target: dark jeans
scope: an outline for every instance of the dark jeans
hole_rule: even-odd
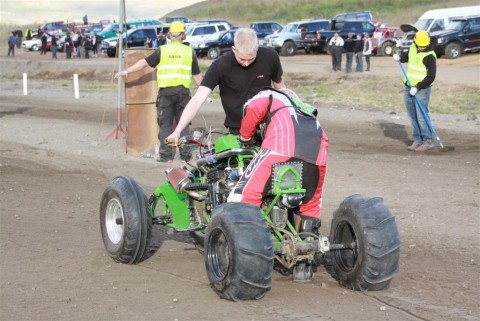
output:
[[[370,55],[363,55],[365,56],[366,66],[366,71],[370,71]]]
[[[161,158],[169,160],[175,158],[175,149],[165,144],[165,140],[173,131],[173,125],[174,119],[177,124],[180,119],[184,109],[190,99],[190,95],[186,93],[185,94],[169,95],[161,95],[160,92],[157,101],[157,122],[159,126],[159,133],[158,137],[160,142],[160,146],[159,153]],[[191,149],[187,147],[180,148],[180,156],[182,159],[189,158]],[[188,126],[181,132],[181,136],[185,136],[189,135],[189,128]]]
[[[72,48],[70,44],[69,46],[65,46],[66,57],[67,59],[71,59],[72,55]]]
[[[46,55],[47,47],[46,49],[47,45],[46,43],[42,43],[41,50],[41,55]]]
[[[356,53],[356,72],[363,72],[363,52],[360,51]]]
[[[56,45],[52,45],[51,47],[52,57],[53,59],[57,59],[57,47]]]
[[[353,52],[347,52],[346,55],[346,72],[349,73],[352,71],[353,56]]]
[[[9,44],[8,55],[9,57],[11,52],[12,56],[14,56],[15,46],[15,44]]]
[[[335,72],[337,70],[339,71],[341,70],[342,54],[342,47],[338,46],[333,46],[331,47],[332,63],[332,68]]]

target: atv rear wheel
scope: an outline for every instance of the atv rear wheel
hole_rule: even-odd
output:
[[[351,248],[340,250],[335,250],[331,253],[333,268],[340,284],[352,290],[370,291],[388,289],[392,278],[399,272],[400,239],[394,217],[385,205],[382,198],[369,198],[359,195],[353,195],[346,198],[334,213],[331,228],[330,243],[335,244],[350,244]]]
[[[103,241],[108,254],[114,260],[121,263],[130,264],[135,264],[141,261],[149,245],[151,236],[152,226],[152,218],[148,200],[143,190],[131,177],[119,176],[112,180],[110,184],[103,193],[100,208],[100,222]]]
[[[250,204],[238,203],[225,203],[216,207],[213,212],[212,219],[207,228],[205,240],[205,263],[211,286],[220,298],[236,301],[262,298],[271,287],[274,258],[271,236],[266,220],[261,214],[259,208]]]

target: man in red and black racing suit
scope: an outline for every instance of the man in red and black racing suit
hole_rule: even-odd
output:
[[[265,127],[261,149],[248,166],[229,197],[228,201],[238,201],[260,206],[264,195],[271,187],[271,177],[273,165],[277,163],[297,161],[303,163],[303,187],[306,191],[298,210],[301,220],[296,220],[296,227],[298,232],[311,232],[317,234],[321,224],[320,218],[321,210],[322,191],[326,172],[328,144],[328,138],[314,114],[306,113],[296,106],[286,93],[296,98],[296,94],[288,90],[282,92],[272,89],[268,89],[260,92],[244,104],[244,116],[241,123],[240,134],[240,142],[248,144],[253,138],[258,124],[265,123]]]

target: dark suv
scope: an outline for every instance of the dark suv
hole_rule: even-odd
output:
[[[476,15],[477,16],[470,16],[463,18],[454,18],[444,30],[433,32],[431,34],[432,41],[435,45],[435,50],[437,57],[441,57],[443,55],[450,59],[455,59],[461,56],[461,54],[472,51],[480,50],[480,16]]]
[[[231,50],[231,48],[234,44],[234,36],[236,29],[226,31],[217,33],[216,33],[209,37],[206,41],[198,43],[193,44],[192,47],[195,51],[198,57],[206,56],[210,59],[216,59],[221,55]]]
[[[123,39],[123,43],[124,47],[132,49],[137,48],[145,48],[145,43],[148,38],[153,39],[157,38],[158,32],[168,33],[169,26],[164,25],[162,26],[157,26],[147,27],[135,29],[131,29],[127,31],[126,36],[124,35]],[[118,38],[109,39],[102,41],[102,46],[106,46],[106,52],[109,57],[116,57],[116,53],[118,45]],[[107,44],[104,43],[108,40]]]
[[[256,31],[260,46],[261,45],[263,45],[264,38],[268,35],[279,32],[283,29],[284,26],[277,22],[273,21],[258,21],[256,22],[252,22],[249,27]]]

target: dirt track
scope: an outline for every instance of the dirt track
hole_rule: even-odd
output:
[[[15,77],[1,80],[0,113],[0,254],[2,258],[0,278],[0,320],[349,320],[480,320],[478,301],[480,281],[480,215],[479,205],[480,157],[479,124],[462,116],[432,115],[432,119],[447,149],[422,154],[407,152],[406,147],[412,136],[406,113],[368,112],[329,105],[319,107],[320,119],[330,138],[329,165],[323,201],[322,234],[328,235],[333,211],[346,196],[357,193],[382,197],[395,215],[402,242],[400,273],[387,291],[362,293],[343,289],[321,266],[312,284],[298,284],[275,272],[272,290],[260,301],[234,303],[219,299],[209,287],[202,257],[187,237],[154,226],[154,239],[147,260],[138,265],[130,266],[114,263],[105,253],[100,234],[98,212],[101,194],[110,180],[117,175],[131,175],[150,193],[164,178],[164,164],[125,154],[125,140],[103,140],[115,126],[115,93],[82,92],[80,100],[75,100],[70,89],[52,85],[52,81],[33,79],[28,97],[22,94],[21,70],[28,65],[55,73],[67,70],[91,70],[91,74],[112,73],[115,65],[107,58],[53,62],[34,53],[21,53],[14,59],[0,56],[2,76]],[[477,54],[455,62],[440,60],[444,67],[438,86],[458,86],[458,75],[466,71],[479,86],[480,65]],[[328,56],[297,57],[282,60],[286,71],[328,72]],[[209,124],[221,127],[222,114],[218,101],[202,107],[201,113]],[[369,77],[384,75],[392,63],[385,58],[378,58]],[[197,116],[193,125],[204,125],[202,116]]]

